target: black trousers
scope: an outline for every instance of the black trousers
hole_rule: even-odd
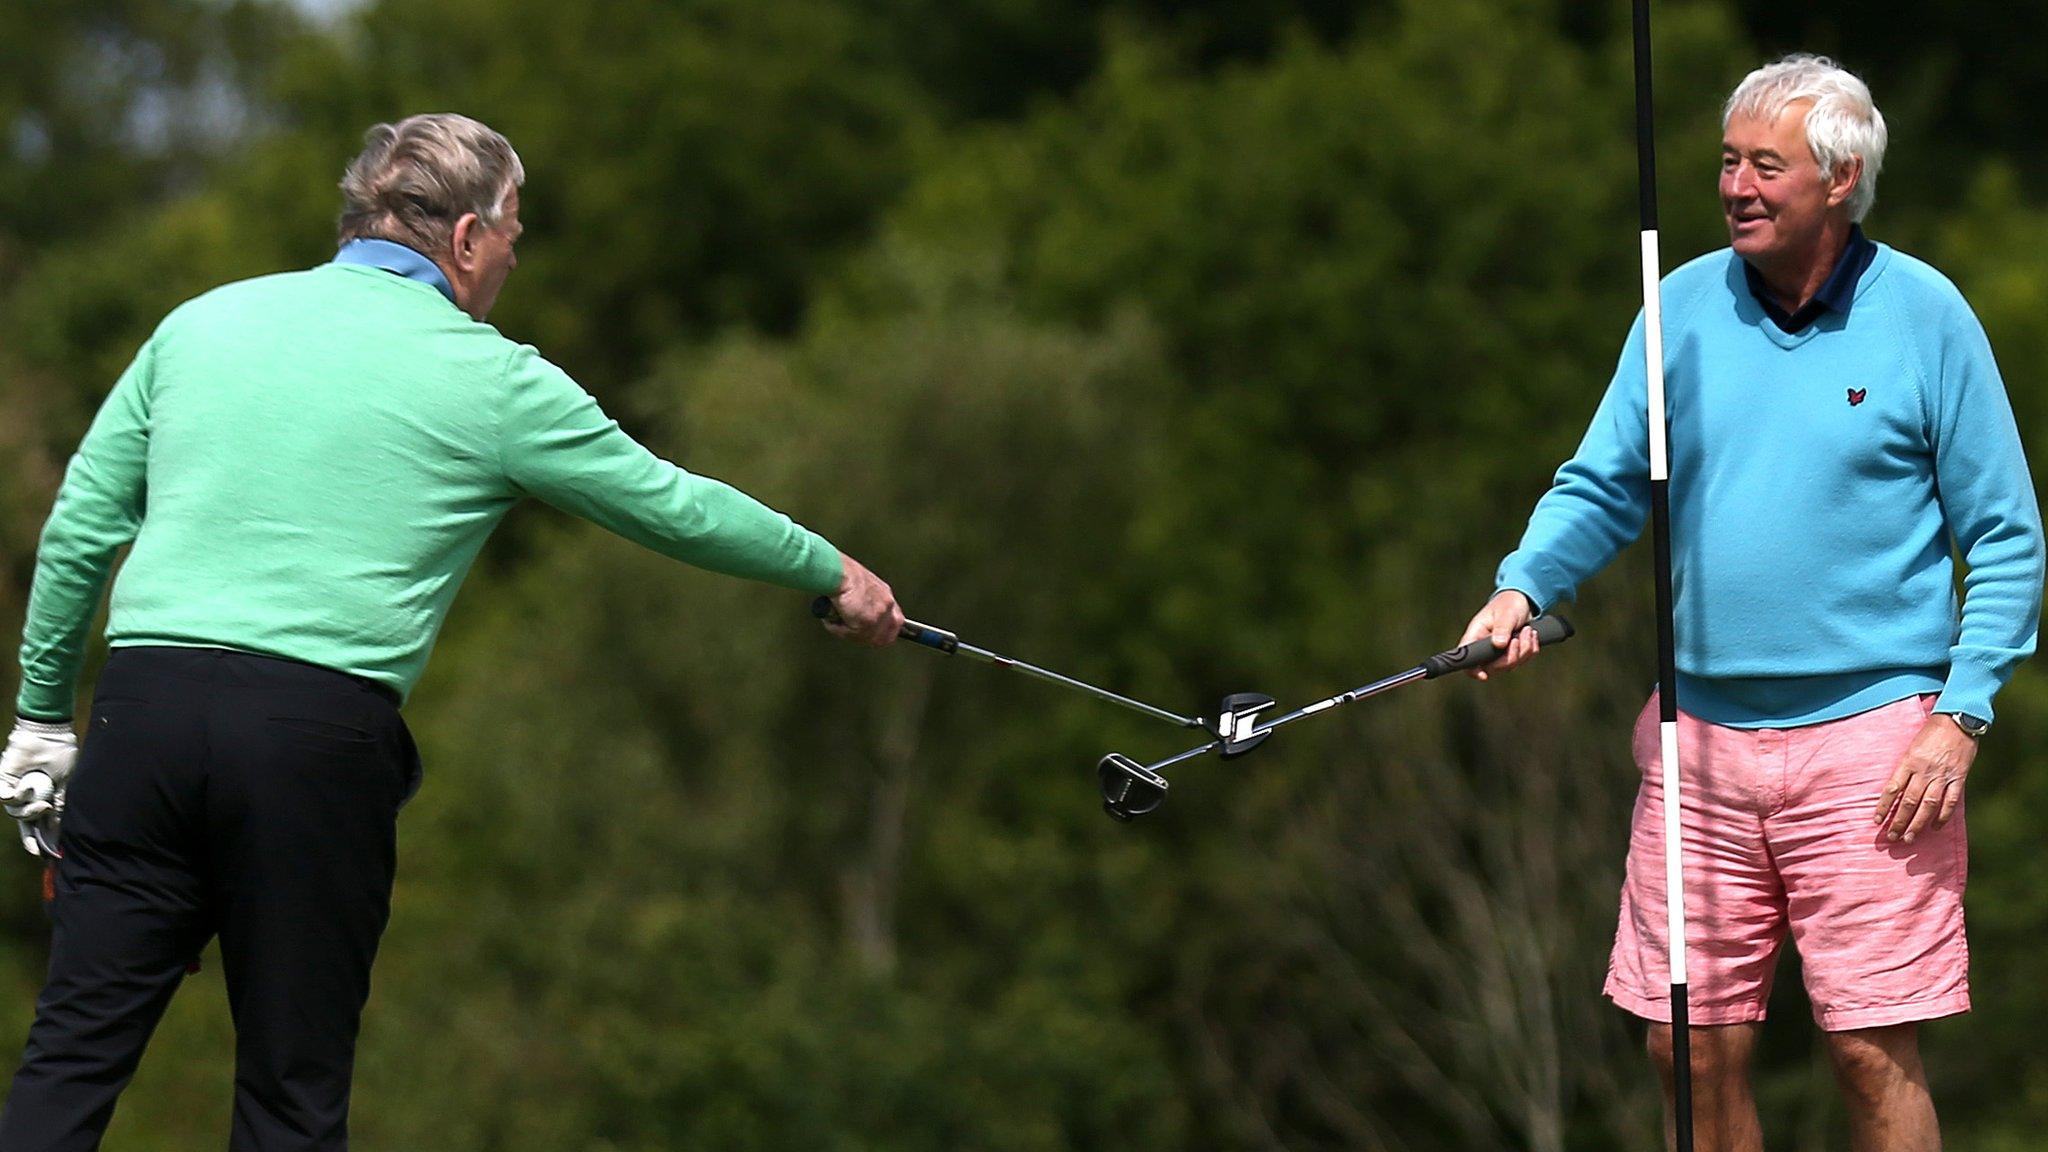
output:
[[[87,1152],[94,1149],[188,963],[217,934],[237,1039],[232,1151],[344,1150],[355,1043],[377,947],[388,918],[395,859],[395,815],[418,781],[418,758],[391,694],[362,680],[306,664],[211,649],[151,647],[116,649],[100,679],[78,767],[70,784],[52,901],[53,943],[47,982],[0,1121],[0,1148],[8,1152]]]

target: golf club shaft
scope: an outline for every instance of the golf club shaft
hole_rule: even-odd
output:
[[[1009,668],[1041,680],[1065,686],[1101,699],[1185,728],[1200,729],[1206,727],[1200,720],[1179,715],[1140,701],[1091,685],[1068,676],[961,642],[957,644],[957,652],[997,666]]]
[[[1183,728],[1203,730],[1207,727],[1201,720],[1180,715],[1029,663],[960,641],[955,633],[907,619],[899,633],[900,638],[948,655],[964,655],[979,661],[1014,670],[1037,679],[1060,685],[1127,708]],[[813,614],[822,619],[833,615],[829,598],[819,597],[813,603]]]
[[[1426,678],[1425,669],[1420,666],[1297,709],[1259,724],[1239,736],[1240,740],[1249,741],[1280,727],[1319,712],[1392,689],[1415,680]],[[1222,747],[1222,741],[1213,741],[1147,766],[1148,770],[1157,773],[1164,769],[1205,755]]]
[[[1240,734],[1239,740],[1254,739],[1282,726],[1320,712],[1385,692],[1420,679],[1432,679],[1452,671],[1479,667],[1498,658],[1502,651],[1487,638],[1482,638],[1471,643],[1436,655],[1412,668],[1299,708],[1254,726],[1249,732]],[[1531,622],[1540,644],[1556,644],[1570,638],[1575,630],[1563,617],[1545,616]],[[1147,770],[1156,774],[1166,768],[1197,758],[1221,747],[1222,741],[1212,742],[1147,766]]]

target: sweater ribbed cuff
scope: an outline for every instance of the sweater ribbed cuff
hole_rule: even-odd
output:
[[[2003,685],[2003,680],[1990,669],[1964,661],[1956,661],[1951,666],[1945,687],[1934,706],[1934,711],[1946,713],[1963,713],[1988,721],[1994,720],[1993,697]]]
[[[37,682],[24,677],[17,698],[16,716],[45,723],[69,723],[74,715],[72,692],[68,687],[58,687]]]
[[[803,590],[822,595],[829,595],[837,591],[844,579],[845,563],[843,554],[823,536],[813,533],[817,558],[814,567],[814,584]]]
[[[1557,564],[1539,556],[1525,556],[1518,552],[1504,559],[1497,573],[1495,591],[1516,590],[1528,597],[1539,614],[1546,613],[1559,604],[1572,598],[1574,587]]]

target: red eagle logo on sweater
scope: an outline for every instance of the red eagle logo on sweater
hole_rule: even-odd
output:
[[[1852,407],[1860,405],[1865,399],[1867,395],[1867,389],[1853,389],[1847,389],[1847,396],[1848,402]]]

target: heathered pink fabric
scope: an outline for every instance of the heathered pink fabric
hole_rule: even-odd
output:
[[[1941,830],[1922,832],[1912,844],[1890,842],[1874,819],[1877,796],[1935,702],[1921,695],[1835,721],[1797,728],[1745,730],[1712,725],[1681,712],[1679,721],[1690,1022],[1695,1025],[1749,1022],[1763,1019],[1781,944],[1788,929],[1798,950],[1816,1022],[1825,1030],[1842,1031],[1937,1018],[1968,1011],[1967,950],[1962,902],[1968,862],[1963,809]],[[1634,757],[1642,772],[1617,932],[1605,992],[1617,1005],[1648,1020],[1670,1021],[1661,752],[1655,696],[1634,727]]]

